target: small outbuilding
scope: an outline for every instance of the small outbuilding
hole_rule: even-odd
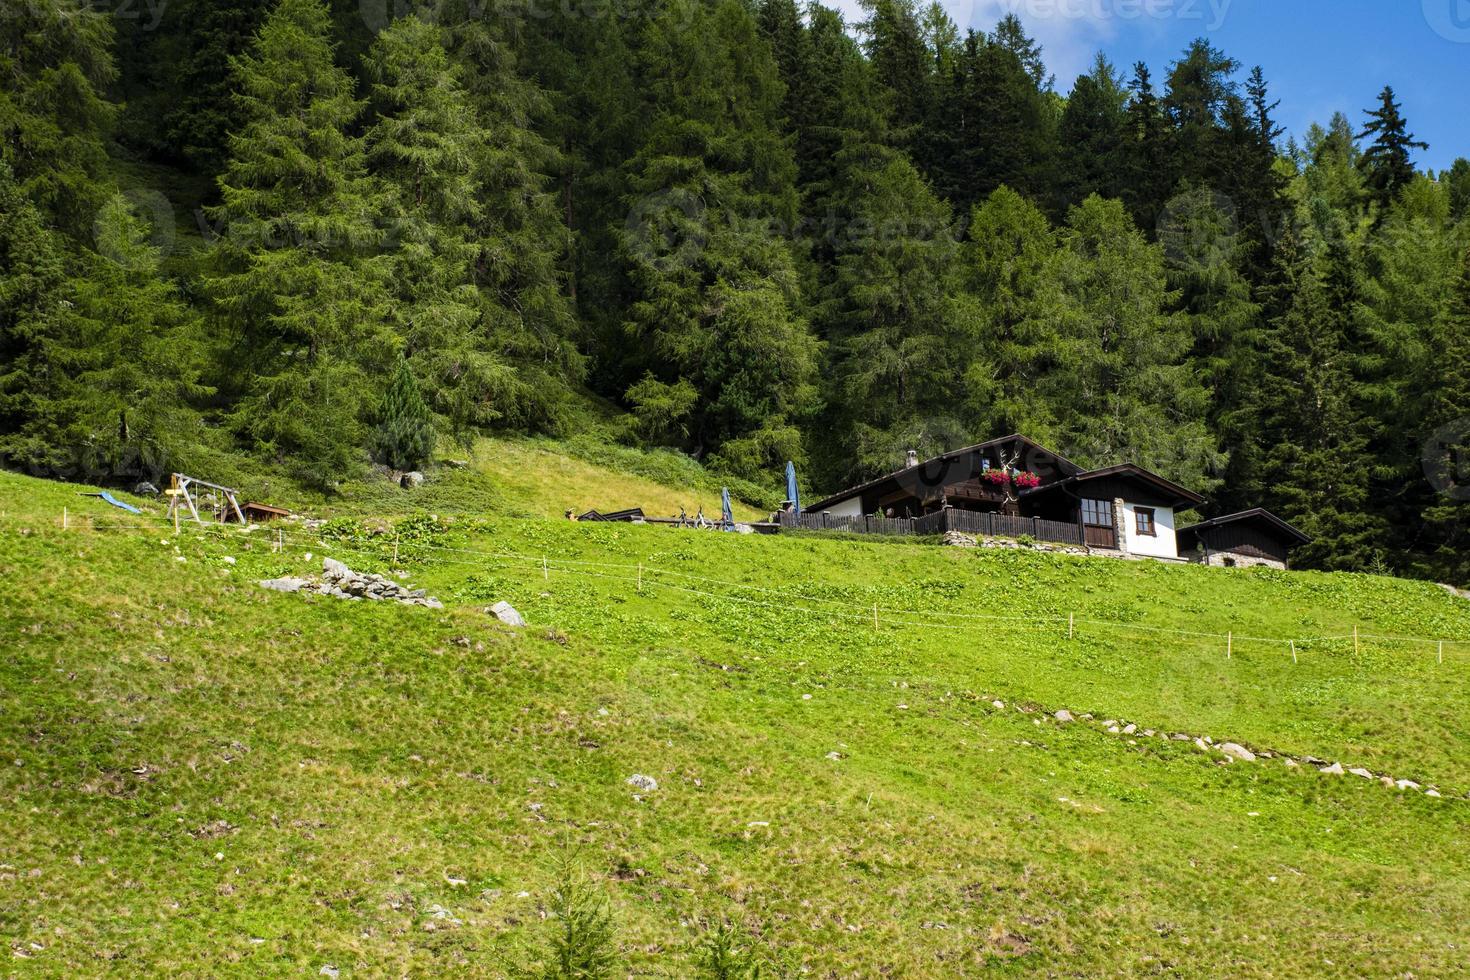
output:
[[[1310,542],[1310,537],[1264,508],[1254,509],[1214,518],[1182,528],[1177,533],[1179,555],[1193,562],[1218,567],[1244,567],[1263,566],[1281,569],[1288,568],[1291,549]]]

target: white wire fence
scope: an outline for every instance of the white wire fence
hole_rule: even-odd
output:
[[[453,547],[416,541],[402,542],[385,534],[374,548],[299,531],[268,527],[252,535],[280,551],[342,551],[387,563],[409,558],[488,571],[499,565],[524,566],[549,580],[552,573],[621,582],[641,593],[652,588],[716,601],[870,624],[874,628],[924,629],[973,632],[979,624],[1007,624],[1007,628],[1035,630],[1073,639],[1093,630],[1187,638],[1217,645],[1227,660],[1234,657],[1238,643],[1264,646],[1290,656],[1295,664],[1302,654],[1340,646],[1360,655],[1365,642],[1426,647],[1437,665],[1445,663],[1445,655],[1470,651],[1470,639],[1369,633],[1356,626],[1350,632],[1298,637],[1266,637],[1247,633],[1199,631],[1069,614],[1006,615],[886,606],[880,601],[861,605],[851,600],[814,595],[797,589],[753,585],[663,567],[651,562],[613,562],[588,560],[547,553],[536,555]],[[106,532],[175,531],[167,519],[141,517],[137,522],[108,524],[86,519],[71,521],[63,514],[62,528]],[[246,533],[229,525],[208,524],[204,528]],[[727,590],[720,593],[669,579]],[[186,525],[192,533],[200,528]]]

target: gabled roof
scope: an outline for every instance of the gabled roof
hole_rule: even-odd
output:
[[[846,489],[813,504],[802,507],[804,511],[820,511],[865,492],[889,481],[896,481],[913,470],[931,468],[937,464],[944,464],[993,447],[1013,442],[1019,442],[1056,460],[1060,471],[1067,476],[1082,472],[1082,468],[1063,456],[1022,435],[1013,434],[947,452],[922,461],[915,467],[903,467],[890,473]]]
[[[1037,488],[1023,493],[1023,497],[1070,485],[1082,484],[1097,479],[1115,477],[1135,479],[1148,485],[1166,496],[1173,496],[1176,505],[1183,504],[1198,505],[1204,503],[1204,497],[1142,467],[1132,463],[1125,463],[1079,473],[1058,483]]]
[[[1249,510],[1214,518],[1179,529],[1178,534],[1195,536],[1200,531],[1235,523],[1247,522],[1263,524],[1289,539],[1299,544],[1309,543],[1312,539],[1306,534],[1264,508],[1254,508]]]

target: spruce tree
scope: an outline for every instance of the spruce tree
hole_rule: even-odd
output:
[[[411,369],[406,361],[400,360],[383,398],[376,438],[377,459],[392,470],[410,471],[419,469],[431,459],[435,443],[435,432],[433,418]]]
[[[1372,142],[1363,151],[1360,162],[1370,193],[1381,209],[1387,209],[1395,196],[1415,175],[1410,151],[1428,149],[1428,144],[1417,140],[1409,132],[1392,87],[1387,85],[1380,94],[1378,108],[1366,111],[1369,121],[1355,139],[1362,140],[1372,138]]]
[[[383,292],[364,260],[378,246],[377,203],[365,172],[361,140],[351,132],[361,110],[348,75],[334,64],[328,13],[321,0],[279,0],[258,34],[248,55],[236,62],[236,84],[245,123],[230,139],[230,161],[219,182],[222,203],[211,212],[222,231],[214,243],[205,288],[230,336],[229,372],[220,375],[220,386],[235,398],[229,421],[250,446],[288,461],[303,478],[319,486],[331,486],[351,471],[366,445],[364,423],[376,405],[371,378],[386,376],[397,346],[385,323]]]
[[[1171,158],[1168,125],[1162,106],[1154,89],[1151,74],[1146,64],[1138,61],[1134,68],[1126,114],[1125,162],[1124,167],[1125,179],[1122,197],[1139,228],[1154,228],[1175,183],[1174,163]]]

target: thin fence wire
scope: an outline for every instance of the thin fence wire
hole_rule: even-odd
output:
[[[472,556],[480,561],[435,557],[438,563],[484,569],[487,561],[525,564],[548,571],[591,577],[733,603],[862,622],[877,618],[880,625],[917,629],[966,630],[969,622],[1000,622],[1031,628],[1075,633],[1079,626],[1222,641],[1252,643],[1305,651],[1320,643],[1354,640],[1354,633],[1291,638],[1263,637],[1246,634],[1197,631],[1061,615],[1014,616],[910,609],[856,604],[849,601],[715,578],[651,565],[594,561],[547,554],[529,555],[408,542],[402,547],[415,554],[425,551]],[[378,560],[385,560],[379,550],[357,547],[316,534],[306,543],[295,542],[300,533],[268,528],[261,533],[266,543],[299,552],[313,548],[341,550]],[[73,530],[140,532],[149,529],[148,520],[157,528],[171,533],[174,524],[166,518],[147,517],[136,523],[99,524],[80,514]],[[1356,633],[1356,639],[1459,647],[1470,646],[1470,640]],[[656,581],[660,575],[725,588],[780,596],[785,601],[773,602]],[[193,532],[217,528],[241,532],[238,527],[222,524],[199,525],[192,522],[179,530]],[[961,623],[894,618],[935,616],[966,621]],[[818,609],[792,602],[791,598],[836,608]],[[614,575],[592,569],[606,569],[637,574]]]

